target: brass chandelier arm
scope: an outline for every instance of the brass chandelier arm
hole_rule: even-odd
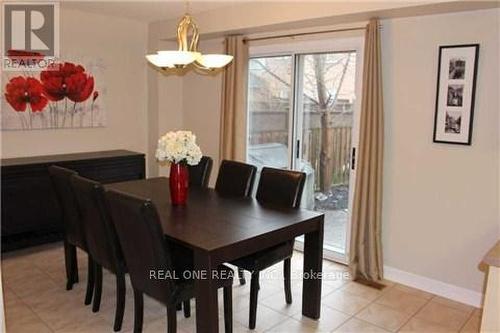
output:
[[[197,52],[198,43],[199,39],[199,34],[197,25],[193,22],[192,24],[192,28],[193,34],[191,38],[190,48],[189,50],[193,52]]]
[[[206,67],[202,65],[197,61],[195,61],[192,63],[195,68],[205,71],[214,71],[214,68],[212,68]]]
[[[177,31],[177,39],[179,47],[179,51],[184,51],[197,52],[197,48],[199,39],[199,33],[198,28],[192,17],[187,14],[179,21]],[[192,33],[191,39],[188,47],[188,36],[191,29]]]

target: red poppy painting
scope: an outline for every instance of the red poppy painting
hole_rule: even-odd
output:
[[[89,98],[94,88],[94,78],[86,73],[84,67],[67,62],[66,63],[51,65],[48,69],[41,72],[40,77],[48,98],[52,101],[58,101],[67,98],[74,102],[82,102]]]
[[[42,84],[36,79],[30,77],[26,78],[19,76],[11,79],[7,84],[5,90],[5,96],[6,100],[16,112],[25,112],[27,108],[32,112],[38,112],[43,111],[48,101],[44,94],[44,90]]]
[[[12,72],[3,74],[2,123],[2,130],[17,129],[70,128],[97,127],[104,126],[105,120],[101,94],[104,90],[97,87],[96,76],[101,76],[104,68],[101,62],[97,61],[86,62],[85,65],[75,62],[64,61],[52,64],[40,71]],[[10,50],[7,56],[21,59],[26,62],[34,61],[43,55],[20,51]]]

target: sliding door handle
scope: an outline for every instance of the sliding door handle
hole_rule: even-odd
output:
[[[351,170],[355,170],[356,158],[356,148],[354,147],[352,148],[351,159]]]

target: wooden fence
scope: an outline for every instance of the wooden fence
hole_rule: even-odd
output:
[[[352,127],[334,127],[327,129],[328,133],[328,145],[332,147],[328,151],[328,161],[325,174],[331,175],[327,181],[331,186],[348,184],[349,180],[350,166],[351,142]],[[302,147],[302,158],[310,163],[315,171],[315,185],[317,191],[321,188],[320,169],[321,139],[321,128],[304,129]],[[279,143],[287,145],[288,141],[288,132],[284,131],[266,131],[262,132],[250,133],[249,144]]]

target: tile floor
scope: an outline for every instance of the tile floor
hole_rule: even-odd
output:
[[[285,305],[281,274],[281,264],[265,272],[261,277],[256,332],[359,332],[478,332],[481,313],[478,309],[398,284],[387,282],[388,287],[379,291],[348,280],[345,266],[325,261],[324,271],[328,278],[324,280],[321,319],[316,321],[301,317],[301,280],[296,277],[293,281],[293,305]],[[2,271],[4,287],[7,333],[80,332],[111,332],[114,315],[115,289],[113,275],[104,273],[102,305],[99,313],[92,313],[90,307],[83,304],[86,279],[86,257],[79,252],[79,268],[80,282],[70,291],[65,290],[64,260],[61,244],[54,244],[5,254],[2,259]],[[249,297],[249,283],[244,286],[235,285],[233,295],[234,332],[247,332]],[[166,332],[165,306],[145,297],[144,332]],[[124,322],[122,332],[131,332],[133,327],[133,298],[129,281],[127,281],[127,295]],[[193,306],[191,318],[186,319],[178,312],[178,332],[195,332],[195,311]],[[291,264],[294,273],[299,273],[302,266],[302,253],[296,252]],[[222,323],[222,304],[220,310],[220,323]]]

